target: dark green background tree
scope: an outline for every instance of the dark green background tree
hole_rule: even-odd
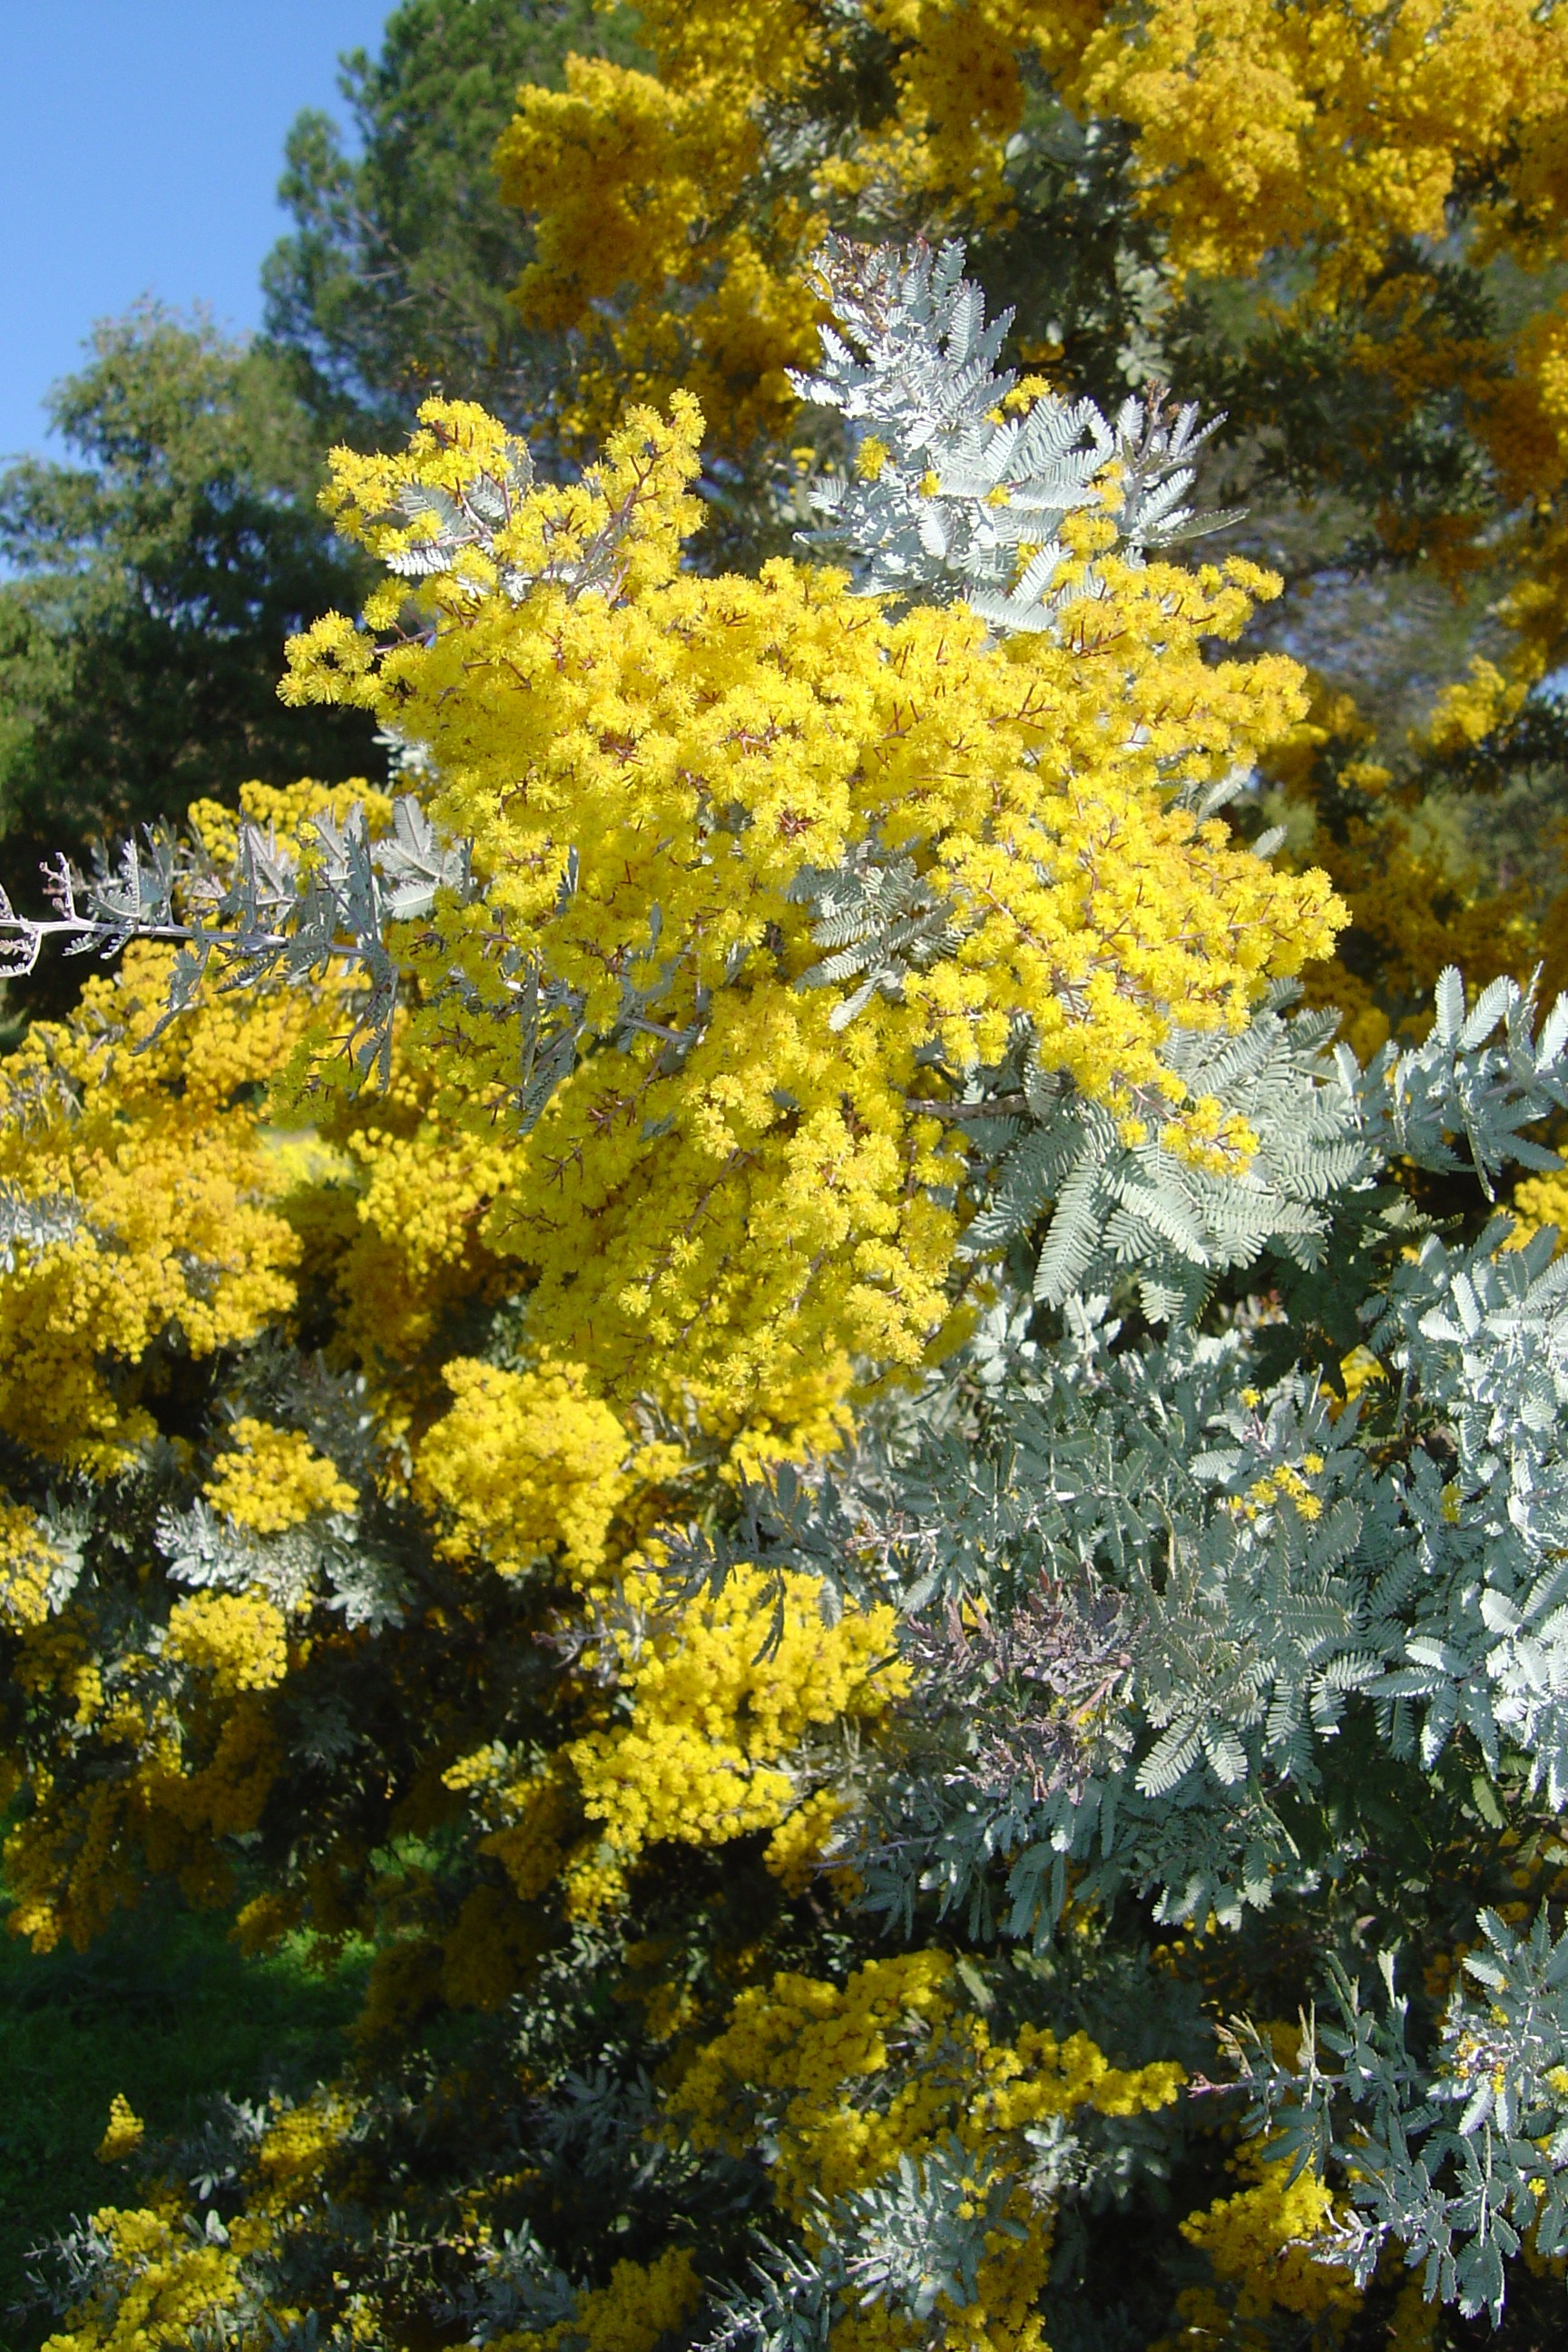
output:
[[[626,12],[600,13],[586,0],[408,0],[389,16],[377,57],[358,49],[344,58],[341,84],[357,153],[329,114],[301,111],[289,131],[279,195],[295,224],[262,267],[268,335],[295,360],[300,393],[338,437],[400,440],[416,401],[433,389],[478,400],[520,426],[534,414],[553,352],[524,329],[508,295],[532,250],[524,218],[499,199],[491,153],[524,82],[559,83],[568,51],[632,60],[635,52]]]
[[[95,837],[178,811],[201,793],[232,798],[244,780],[342,779],[378,764],[371,727],[355,714],[289,711],[275,693],[287,635],[321,609],[353,603],[356,569],[315,508],[321,446],[277,352],[225,340],[210,325],[145,306],[94,330],[87,365],[55,389],[48,412],[74,462],[22,459],[0,478],[0,555],[11,575],[0,587],[0,814],[10,873],[26,872],[29,849],[83,852]]]

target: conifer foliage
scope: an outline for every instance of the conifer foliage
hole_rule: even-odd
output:
[[[354,2055],[310,2095],[225,2104],[187,2144],[154,2145],[122,2103],[105,2122],[114,2191],[38,2262],[58,2352],[433,2342],[545,2352],[1343,2344],[1426,2341],[1486,2312],[1547,2341],[1568,2248],[1568,2034],[1558,1818],[1568,1792],[1568,1265],[1527,1190],[1552,1186],[1568,1092],[1568,1002],[1446,971],[1425,1033],[1360,1063],[1300,993],[1346,919],[1325,876],[1277,866],[1249,813],[1260,760],[1306,708],[1296,664],[1235,643],[1278,581],[1241,557],[1182,562],[1200,420],[1154,396],[1110,414],[1008,373],[960,249],[824,250],[830,325],[807,394],[837,415],[842,466],[812,492],[817,529],[753,576],[688,568],[703,425],[691,397],[627,409],[578,478],[559,483],[479,406],[432,398],[397,455],[337,454],[328,510],[383,573],[358,618],[329,613],[292,642],[284,700],[372,715],[393,747],[394,786],[250,787],[54,884],[55,913],[3,923],[18,966],[61,947],[110,959],[0,1069],[3,1718],[16,1923],[40,1946],[89,1937],[153,1874],[232,1913],[247,1944],[374,1954]]]

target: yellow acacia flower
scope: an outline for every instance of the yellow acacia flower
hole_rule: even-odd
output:
[[[1568,27],[1532,0],[1402,0],[1389,10],[1304,8],[1276,0],[1147,0],[1130,38],[1126,12],[1105,0],[851,0],[827,13],[794,0],[756,0],[742,20],[717,0],[651,0],[638,16],[648,59],[637,71],[574,58],[564,92],[527,87],[500,150],[503,196],[532,215],[535,247],[514,297],[529,324],[583,337],[590,352],[560,421],[568,436],[600,445],[626,401],[697,390],[717,448],[734,453],[792,429],[797,411],[786,368],[813,363],[813,256],[827,226],[920,219],[934,236],[982,223],[1006,229],[1026,185],[1026,92],[1039,75],[1089,136],[1100,123],[1125,126],[1133,197],[1158,237],[1170,291],[1190,277],[1250,278],[1271,257],[1295,286],[1290,316],[1309,334],[1325,319],[1347,327],[1346,355],[1403,423],[1436,396],[1461,414],[1496,470],[1515,583],[1498,608],[1515,642],[1502,667],[1484,661],[1438,698],[1430,744],[1457,751],[1483,740],[1559,659],[1566,616],[1563,489],[1568,482],[1568,304],[1554,283],[1568,195],[1560,163],[1568,82]],[[1407,1007],[1424,1003],[1444,961],[1526,974],[1546,956],[1553,991],[1568,975],[1552,958],[1566,909],[1531,907],[1518,883],[1466,898],[1446,940],[1431,908],[1454,902],[1456,875],[1420,841],[1404,810],[1384,806],[1370,836],[1338,824],[1309,845],[1383,951],[1375,987],[1364,955],[1324,976],[1311,1001],[1342,1007],[1344,1036],[1364,1058]],[[1458,222],[1477,273],[1501,258],[1530,291],[1483,328],[1435,327],[1429,276],[1398,257]],[[815,92],[853,83],[869,47],[889,57],[884,100],[847,147],[837,111],[814,107]],[[1456,584],[1479,560],[1474,514],[1425,515],[1420,536],[1434,566]],[[1349,788],[1371,800],[1386,790],[1388,770],[1363,759]],[[786,121],[796,173],[770,169],[770,128]]]
[[[1184,2291],[1177,2304],[1185,2326],[1175,2341],[1194,2346],[1229,2338],[1233,2324],[1255,2321],[1277,2311],[1309,2319],[1348,2315],[1358,2309],[1361,2296],[1347,2268],[1327,2257],[1336,2202],[1322,2180],[1309,2169],[1291,2181],[1289,2163],[1257,2163],[1255,2181],[1181,2223],[1183,2236],[1207,2255],[1221,2294],[1204,2288]]]
[[[1162,1142],[1178,1157],[1211,1172],[1218,1174],[1245,1173],[1258,1148],[1258,1137],[1245,1119],[1237,1114],[1224,1115],[1218,1099],[1205,1096],[1182,1107],[1162,1126]]]
[[[952,1958],[928,1949],[870,1961],[851,1972],[843,1985],[786,1972],[738,1996],[724,2031],[685,2067],[673,2095],[671,2119],[698,2147],[752,2151],[764,2133],[775,2202],[794,2221],[807,2221],[818,2197],[843,2197],[955,2142],[973,2161],[977,2182],[1039,2123],[1091,2106],[1107,2115],[1133,2115],[1166,2107],[1180,2092],[1183,2070],[1168,2063],[1123,2073],[1080,2033],[1061,2044],[1048,2032],[1026,2026],[1013,2042],[994,2042],[985,2021],[964,2006]],[[1048,2271],[1052,2217],[1018,2189],[1005,2204],[1006,2231],[997,2231],[978,2271],[976,2301],[961,2310],[943,2294],[927,2341],[947,2352],[1037,2352],[1044,2342],[1041,2298]],[[884,2342],[885,2311],[847,2323],[847,2343],[867,2347]]]
[[[249,2232],[241,2228],[238,2245],[186,2231],[176,2210],[104,2208],[92,2214],[92,2228],[109,2250],[110,2268],[107,2284],[72,2314],[67,2329],[47,2339],[55,2352],[174,2352],[195,2336],[219,2327],[241,2302],[244,2294],[241,2249]]]
[[[1514,1186],[1509,1203],[1515,1220],[1508,1246],[1521,1246],[1537,1232],[1549,1227],[1559,1234],[1559,1250],[1568,1245],[1568,1171],[1525,1176]]]
[[[301,1523],[319,1511],[353,1512],[357,1500],[355,1490],[300,1433],[279,1429],[250,1416],[241,1416],[228,1430],[229,1449],[221,1454],[203,1491],[215,1508],[253,1532],[267,1536]]]
[[[419,1452],[419,1491],[451,1515],[447,1551],[459,1559],[482,1550],[503,1573],[517,1573],[537,1557],[560,1550],[576,1570],[589,1573],[604,1564],[609,1522],[630,1490],[628,1434],[613,1412],[589,1392],[582,1366],[550,1362],[522,1373],[456,1359],[444,1368],[454,1405],[425,1437]]]
[[[675,2247],[647,2264],[625,2260],[615,2263],[607,2284],[584,2294],[572,2319],[544,2329],[512,2331],[493,2339],[508,2352],[656,2352],[695,2311],[703,2293],[690,2249]]]
[[[22,1506],[0,1501],[0,1622],[24,1626],[41,1625],[47,1613],[47,1600],[51,1579],[65,1563],[57,1547],[47,1539],[35,1513]]]
[[[444,772],[431,814],[472,841],[483,902],[436,910],[414,953],[434,991],[459,971],[472,1012],[455,1018],[448,998],[412,1015],[404,1049],[435,1072],[433,1111],[495,1149],[507,1133],[509,1024],[480,1016],[505,993],[495,945],[502,931],[534,940],[556,982],[580,992],[588,1030],[619,1024],[626,981],[667,974],[659,1018],[623,1053],[586,1055],[493,1173],[478,1227],[486,1248],[531,1268],[530,1332],[542,1352],[586,1364],[608,1403],[660,1382],[744,1416],[826,1358],[915,1363],[946,1320],[961,1213],[962,1143],[917,1102],[919,1056],[935,1044],[957,1070],[995,1059],[1022,1022],[1043,1060],[1129,1118],[1139,1092],[1181,1102],[1160,1050],[1171,1025],[1239,1027],[1269,982],[1328,950],[1342,916],[1321,875],[1282,876],[1171,802],[1173,782],[1220,774],[1292,723],[1302,707],[1296,669],[1282,658],[1209,662],[1205,639],[1234,637],[1271,580],[1251,566],[1131,568],[1100,552],[1107,518],[1069,520],[1075,560],[1099,562],[1102,593],[1076,608],[1071,637],[994,643],[963,608],[889,617],[836,574],[773,562],[755,579],[701,579],[678,570],[700,419],[682,397],[668,420],[635,411],[581,483],[516,499],[491,556],[468,550],[427,586],[431,631],[372,649],[353,688],[436,751]],[[795,881],[875,833],[921,865],[964,915],[956,950],[837,1028],[831,992],[798,985],[816,954]],[[455,489],[509,461],[503,428],[467,404],[430,401],[406,455],[339,457],[329,501],[342,529],[388,553],[416,528],[385,520],[411,488]],[[574,598],[562,565],[615,518],[618,587]],[[338,699],[342,668],[310,635],[291,646],[288,696]],[[1251,1139],[1239,1125],[1209,1135],[1196,1106],[1173,1142],[1242,1171]],[[672,1067],[665,1045],[701,1003],[699,1034]],[[521,604],[498,586],[502,561],[537,577]]]
[[[264,1594],[198,1593],[176,1603],[170,1614],[165,1640],[168,1655],[212,1675],[216,1690],[225,1694],[268,1689],[282,1680],[287,1670],[286,1626],[282,1612]]]
[[[602,1838],[568,1874],[568,1892],[580,1913],[596,1911],[629,1864],[656,1841],[715,1846],[756,1830],[778,1831],[794,1805],[794,1786],[783,1761],[810,1727],[879,1713],[907,1685],[907,1670],[893,1657],[895,1618],[888,1607],[846,1611],[832,1626],[824,1621],[818,1580],[792,1571],[784,1576],[777,1625],[769,1581],[759,1570],[739,1569],[727,1579],[721,1593],[690,1601],[665,1623],[635,1624],[613,1635],[621,1685],[632,1702],[626,1722],[575,1739],[567,1748],[589,1820],[602,1825]],[[627,1580],[631,1604],[658,1601],[657,1580],[644,1574]]]
[[[103,2257],[97,2277],[48,2343],[55,2352],[180,2352],[194,2340],[240,2336],[251,2326],[258,2276],[265,2273],[290,2223],[309,2208],[354,2119],[352,2106],[334,2093],[321,2093],[294,2107],[276,2098],[246,2169],[246,2205],[216,2232],[191,2215],[170,2183],[161,2184],[149,2205],[140,2208],[101,2207],[90,2219]],[[100,2155],[106,2161],[133,2152],[143,2128],[122,2097],[116,2096]]]
[[[822,1861],[824,1848],[842,1811],[842,1800],[830,1789],[815,1793],[786,1814],[773,1832],[763,1854],[765,1865],[791,1894],[803,1894]]]
[[[1306,1476],[1291,1464],[1279,1464],[1249,1486],[1242,1509],[1249,1518],[1283,1502],[1290,1506],[1301,1518],[1313,1522],[1322,1515],[1322,1499],[1310,1486]],[[1313,1464],[1321,1468],[1321,1457],[1310,1456],[1303,1462],[1302,1470]]]
[[[134,2112],[123,2095],[116,2093],[111,2101],[108,2125],[96,2151],[99,2160],[105,2163],[115,2161],[136,2152],[142,2145],[145,2133],[145,2124]]]
[[[34,1024],[0,1083],[0,1178],[25,1198],[69,1201],[72,1214],[58,1239],[26,1251],[0,1291],[0,1423],[15,1439],[43,1458],[107,1475],[124,1465],[152,1428],[137,1396],[137,1368],[164,1336],[177,1331],[195,1358],[247,1340],[292,1305],[300,1242],[272,1203],[278,1182],[260,1138],[261,1094],[310,1022],[311,1007],[294,991],[223,997],[153,1037],[167,987],[170,950],[132,946],[113,977],[89,979],[69,1022]]]

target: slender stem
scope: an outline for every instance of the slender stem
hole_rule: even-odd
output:
[[[1026,1113],[1028,1108],[1026,1097],[1021,1093],[1012,1093],[977,1103],[964,1103],[905,1096],[904,1102],[910,1112],[961,1121],[1016,1116]]]

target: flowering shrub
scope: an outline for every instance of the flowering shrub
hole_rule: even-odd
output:
[[[827,257],[844,330],[818,380],[858,461],[820,497],[845,567],[780,558],[752,579],[683,571],[700,422],[689,398],[631,411],[577,483],[539,486],[523,447],[475,408],[432,400],[404,455],[337,460],[330,510],[388,572],[361,619],[328,614],[296,640],[284,693],[373,709],[398,746],[398,793],[250,790],[237,823],[207,807],[7,934],[124,951],[6,1065],[1,1628],[13,1923],[39,1946],[88,1938],[154,1874],[232,1913],[247,1946],[374,1952],[353,2059],[309,2099],[226,2105],[191,2144],[157,2147],[117,2107],[102,2146],[126,2186],[58,2248],[55,2348],[421,2341],[572,2352],[707,2346],[1026,2348],[1089,2338],[1335,2345],[1393,2303],[1405,2257],[1466,2312],[1492,2305],[1527,2225],[1544,2276],[1566,2243],[1560,1947],[1478,1908],[1553,1895],[1568,1757],[1560,1598],[1568,1353],[1563,1265],[1485,1202],[1515,1165],[1556,1181],[1542,1124],[1568,1109],[1568,1008],[1446,977],[1426,1043],[1361,1066],[1291,1001],[1344,919],[1323,876],[1277,870],[1223,814],[1304,703],[1291,662],[1228,653],[1267,575],[1171,559],[1193,419],[1088,414],[1003,375],[955,252]],[[1235,2025],[1225,2084],[1213,2011],[1310,2001],[1330,1956],[1344,2018],[1291,2039]],[[1465,1980],[1407,2016],[1411,1959],[1436,1927],[1496,1998],[1493,2031]],[[1248,2113],[1283,2128],[1302,2162],[1236,2139]],[[1408,2147],[1463,2098],[1417,2183]]]

